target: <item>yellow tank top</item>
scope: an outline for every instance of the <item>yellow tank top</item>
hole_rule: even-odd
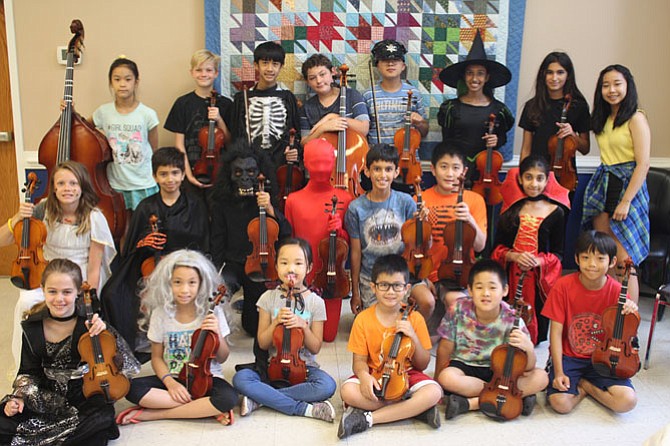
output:
[[[596,135],[596,137],[600,150],[601,162],[606,165],[612,165],[634,161],[635,160],[632,136],[629,128],[630,120],[613,130],[613,119],[608,117],[602,132]]]

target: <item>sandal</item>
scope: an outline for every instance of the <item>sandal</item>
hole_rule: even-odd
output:
[[[115,421],[117,425],[139,424],[142,421],[135,418],[140,415],[144,410],[144,408],[140,406],[133,406],[123,411],[116,417]],[[132,413],[134,410],[136,413],[124,422],[125,417]]]
[[[227,412],[228,413],[223,413],[218,415],[214,417],[218,422],[225,426],[229,426],[234,424],[234,414],[232,409]],[[224,416],[228,414],[228,418],[229,422],[226,424],[224,424]]]

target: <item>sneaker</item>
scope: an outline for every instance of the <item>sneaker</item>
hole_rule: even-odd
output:
[[[468,400],[464,396],[453,394],[448,397],[445,410],[445,419],[451,419],[458,415],[466,413],[469,411],[469,404]]]
[[[322,402],[313,403],[312,408],[312,418],[321,420],[332,423],[335,417],[335,409],[329,401],[324,401]]]
[[[533,411],[536,404],[536,395],[530,395],[528,396],[523,398],[523,406],[521,414],[525,416],[526,416],[530,415]]]
[[[339,426],[337,434],[339,439],[345,438],[352,434],[363,432],[369,428],[366,414],[363,410],[351,407],[343,413]]]
[[[255,410],[262,406],[261,405],[247,396],[243,396],[240,407],[240,416],[246,416]]]
[[[439,428],[441,426],[441,422],[437,404],[429,409],[419,414],[414,417],[416,419],[424,422],[435,429]]]

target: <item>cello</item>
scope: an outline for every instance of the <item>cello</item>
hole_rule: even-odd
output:
[[[201,156],[193,168],[193,173],[196,179],[201,183],[206,185],[213,184],[220,169],[220,153],[224,143],[224,136],[223,131],[216,126],[216,120],[210,119],[207,126],[200,129],[198,136],[199,145],[202,147]],[[216,107],[217,92],[213,89],[209,101],[209,107]]]
[[[415,217],[405,222],[401,229],[402,239],[405,244],[405,249],[401,256],[407,261],[410,274],[412,280],[424,280],[433,270],[433,264],[430,247],[432,228],[429,222],[421,220],[420,216],[423,205],[421,186],[421,176],[415,177],[415,188],[417,200],[417,213]]]
[[[299,384],[305,382],[307,373],[306,364],[299,354],[304,342],[304,334],[301,328],[287,328],[284,324],[276,326],[273,333],[273,344],[277,351],[276,355],[271,358],[268,365],[268,378],[275,383],[280,383],[284,386]],[[291,309],[291,302],[296,300],[293,293],[294,283],[292,279],[288,285],[288,290],[286,296],[286,308]]]
[[[45,224],[36,218],[32,217],[28,217],[16,223],[13,230],[15,241],[18,246],[19,250],[16,260],[12,263],[11,278],[11,283],[17,287],[22,289],[31,290],[40,287],[42,274],[48,263],[44,257],[43,251],[47,235],[47,230]],[[23,191],[25,194],[25,202],[30,203],[38,182],[37,175],[33,172],[29,172]]]
[[[526,370],[528,358],[526,352],[521,349],[506,343],[496,347],[491,353],[491,368],[493,375],[491,379],[484,387],[479,396],[480,410],[486,415],[500,421],[511,420],[518,417],[522,413],[523,407],[522,391],[518,387],[518,379]],[[515,310],[515,320],[512,330],[519,329],[521,314],[518,306]]]
[[[550,167],[554,173],[557,180],[561,185],[570,191],[575,191],[577,186],[577,174],[573,162],[576,152],[578,144],[576,139],[572,136],[560,138],[555,134],[548,139],[548,149],[551,159]],[[561,114],[560,123],[567,123],[567,114],[571,105],[572,98],[570,94],[564,95],[564,103]]]
[[[83,394],[87,398],[97,394],[102,394],[107,402],[111,404],[125,396],[130,389],[130,383],[127,377],[120,373],[114,359],[117,354],[116,337],[109,330],[105,330],[93,337],[87,332],[82,335],[78,342],[78,348],[82,361],[88,364],[89,369],[83,378]],[[90,326],[93,317],[92,296],[96,291],[85,281],[82,285],[83,301],[85,305],[87,319]]]
[[[475,261],[473,245],[476,234],[475,229],[461,220],[456,219],[445,224],[443,235],[443,244],[448,247],[448,254],[446,260],[442,262],[438,270],[438,278],[452,281],[463,287],[467,286],[468,278],[470,270]],[[464,171],[458,179],[459,183],[458,190],[457,204],[461,203],[463,199],[464,184],[468,169],[466,167]]]
[[[265,207],[259,205],[259,216],[250,221],[247,228],[248,237],[253,246],[252,253],[247,256],[245,267],[245,273],[253,282],[267,282],[278,278],[275,265],[275,243],[277,242],[279,233],[279,224],[273,219],[268,219]],[[265,177],[262,173],[258,175],[259,192],[264,192],[265,182]]]
[[[213,383],[213,377],[210,370],[211,362],[215,358],[220,345],[219,335],[209,330],[203,330],[199,328],[193,332],[191,339],[191,351],[188,361],[180,371],[178,379],[183,382],[186,388],[193,399],[198,399],[208,395],[210,393]],[[225,285],[221,284],[214,293],[208,309],[207,314],[211,314],[224,296],[227,290]]]
[[[277,197],[280,209],[283,213],[286,201],[289,194],[302,188],[304,184],[304,174],[301,168],[297,164],[299,163],[292,161],[287,161],[285,164],[278,167],[276,172],[278,187],[278,193]],[[289,131],[289,145],[290,149],[295,149],[295,138],[296,130],[292,128]]]
[[[331,184],[336,188],[348,190],[355,198],[364,193],[360,183],[360,175],[365,165],[365,157],[369,148],[367,140],[364,136],[352,129],[346,129],[338,132],[328,132],[323,134],[323,138],[330,143],[337,149],[336,164],[331,179]],[[339,67],[341,72],[340,83],[340,118],[346,118],[347,111],[346,107],[347,73],[349,69],[347,65],[343,65]]]
[[[74,63],[78,60],[80,50],[83,45],[84,30],[81,21],[75,19],[70,26],[70,30],[74,35],[68,45],[67,62],[63,100],[65,105],[59,120],[46,134],[39,145],[38,154],[38,162],[45,166],[50,177],[58,164],[68,160],[77,161],[86,167],[90,175],[92,185],[99,200],[96,206],[101,210],[107,221],[114,239],[117,243],[125,233],[126,225],[126,211],[123,196],[112,189],[107,178],[106,170],[107,163],[111,162],[111,152],[107,139],[92,125],[75,112],[72,104]]]
[[[318,247],[318,254],[322,261],[321,267],[314,277],[313,283],[315,287],[321,289],[323,299],[332,299],[337,298],[341,299],[347,296],[351,290],[351,286],[349,272],[345,270],[345,264],[348,258],[349,250],[349,245],[345,239],[337,236],[337,230],[332,230],[328,236],[320,241]],[[330,212],[333,216],[336,215],[338,200],[337,196],[333,195],[331,202],[331,210],[326,209],[325,212]]]
[[[492,147],[487,147],[486,151],[478,153],[475,160],[476,167],[479,172],[479,179],[473,183],[472,190],[483,196],[487,205],[494,206],[502,202],[503,199],[500,190],[501,183],[498,176],[498,173],[502,166],[503,162],[503,157],[499,151],[494,151]],[[489,114],[488,134],[492,134],[495,128],[496,114]]]
[[[639,351],[637,333],[640,321],[639,312],[622,315],[622,311],[626,300],[628,281],[633,261],[629,258],[625,262],[624,278],[619,296],[618,303],[605,309],[602,316],[602,326],[605,332],[603,340],[599,342],[592,355],[592,363],[594,368],[600,375],[613,378],[625,379],[634,376],[640,369]]]
[[[388,336],[383,340],[381,350],[383,355],[383,359],[378,369],[372,371],[372,375],[380,385],[380,390],[374,389],[375,396],[383,400],[390,401],[394,401],[403,397],[409,389],[409,380],[407,371],[410,366],[410,360],[414,353],[415,347],[410,338],[401,332],[397,332],[394,336]],[[401,320],[405,321],[416,308],[415,302],[408,302],[402,311],[402,315]]]
[[[418,130],[411,126],[412,102],[412,97],[413,93],[410,89],[407,93],[407,104],[404,127],[398,130],[394,136],[394,145],[399,151],[399,167],[401,179],[404,184],[409,184],[413,178],[422,175],[421,161],[417,160],[416,154],[421,142],[421,136]]]

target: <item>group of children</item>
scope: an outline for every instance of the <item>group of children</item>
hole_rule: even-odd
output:
[[[258,84],[231,100],[217,95],[214,108],[209,103],[220,60],[207,50],[196,51],[190,64],[196,90],[177,99],[164,126],[175,134],[175,146],[156,149],[157,115],[137,100],[138,68],[130,59],[115,59],[108,74],[115,101],[96,110],[93,121],[107,136],[115,157],[107,172],[113,187],[123,193],[128,208],[134,210],[114,273],[110,269],[116,250],[85,168],[74,162],[61,163],[51,175],[48,197],[36,206],[26,202],[0,231],[0,245],[10,244],[15,223],[32,215],[45,221],[49,231],[44,255],[50,262],[39,289],[21,293],[15,322],[23,327],[15,330],[14,353],[20,370],[11,395],[6,396],[0,426],[1,441],[27,435],[22,423],[43,422],[40,440],[75,444],[94,435],[100,445],[119,436],[117,425],[160,419],[213,417],[226,426],[234,422],[232,409],[242,394],[240,415],[244,417],[263,405],[283,413],[334,422],[337,413],[329,401],[337,382],[315,362],[324,340],[332,342],[337,332],[342,298],[323,299],[309,287],[325,260],[313,254],[331,231],[350,243],[351,310],[356,315],[347,346],[353,354],[353,375],[339,387],[345,407],[337,432],[340,439],[378,424],[414,417],[437,429],[441,425],[437,405],[443,399],[447,419],[478,408],[489,416],[494,409],[480,406],[478,396],[491,377],[491,350],[505,342],[527,353],[527,366],[519,381],[525,415],[532,413],[537,393],[547,388],[547,403],[558,413],[569,413],[587,394],[617,413],[632,410],[637,400],[630,381],[600,377],[589,363],[592,343],[580,343],[572,327],[585,317],[598,321],[604,308],[616,302],[622,285],[609,276],[625,258],[639,264],[648,250],[648,196],[644,182],[649,156],[649,128],[638,104],[632,74],[619,64],[605,69],[599,78],[593,118],[589,124],[588,107],[576,86],[571,60],[563,53],[550,53],[538,71],[536,96],[525,105],[521,121],[524,132],[520,167],[510,170],[501,189],[504,201],[490,259],[479,260],[470,270],[466,286],[439,278],[438,268],[451,248],[443,241],[444,227],[458,220],[473,229],[472,253],[484,251],[487,241],[487,207],[481,195],[465,190],[460,201],[457,186],[479,152],[502,145],[514,119],[510,111],[492,97],[492,89],[510,82],[508,69],[487,59],[479,35],[467,60],[447,67],[439,77],[448,85],[461,88],[463,94],[442,104],[438,118],[445,140],[432,151],[430,166],[436,184],[424,192],[420,217],[431,223],[433,270],[425,280],[411,280],[403,253],[402,225],[417,215],[416,201],[393,183],[400,174],[398,149],[392,146],[394,132],[404,124],[407,92],[414,92],[410,123],[424,136],[429,128],[419,92],[402,79],[406,50],[399,41],[380,41],[371,52],[382,81],[374,87],[380,128],[372,118],[372,91],[347,90],[346,118],[339,115],[339,88],[332,84],[335,71],[329,58],[315,54],[302,65],[303,76],[316,95],[299,108],[292,92],[280,88],[276,80],[285,61],[282,47],[272,42],[261,44],[254,53]],[[138,405],[116,415],[94,398],[83,399],[79,379],[52,380],[49,369],[65,369],[75,378],[80,357],[75,344],[86,330],[95,336],[108,326],[97,315],[89,326],[74,303],[84,280],[101,291],[101,313],[139,359],[150,359],[154,376],[133,379],[127,399]],[[600,231],[583,231],[575,247],[576,273],[561,277],[566,214],[571,206],[568,190],[558,184],[550,168],[545,142],[551,134],[576,139],[579,152],[588,153],[589,127],[595,130],[604,162],[589,185],[583,221]],[[334,148],[321,136],[350,128],[376,142],[366,154],[364,172],[371,182],[369,190],[357,198],[331,185],[330,175],[335,165]],[[225,338],[231,331],[221,308],[208,309],[208,299],[223,281],[231,294],[243,289],[242,327],[254,338],[255,363],[240,365],[230,384],[224,379],[221,365],[231,352]],[[274,261],[279,283],[272,290],[245,270],[245,258],[252,250],[245,228],[261,211],[279,226]],[[207,396],[194,400],[178,374],[191,352],[191,336],[198,327],[212,332],[220,341],[212,363],[213,387]],[[268,378],[268,358],[274,354],[273,334],[279,326],[302,331],[304,342],[298,353],[307,366],[306,381],[292,385]],[[398,402],[379,397],[381,384],[373,375],[382,368],[384,340],[398,333],[409,339],[415,350],[406,361],[408,391]],[[194,176],[191,168],[199,159],[198,131],[211,120],[224,135],[225,147],[216,181],[209,184]],[[303,189],[289,195],[282,212],[277,195],[276,168],[290,160],[305,166],[310,180]],[[533,307],[530,322],[514,329],[515,311],[504,299],[524,275],[522,299]],[[534,346],[550,339],[548,371],[536,367]],[[433,380],[424,373],[430,362],[431,338],[439,340]],[[558,122],[565,94],[575,101],[566,122]],[[637,311],[634,275],[624,313]],[[138,371],[129,353],[121,369],[130,377]],[[409,298],[419,309],[403,319],[400,310]],[[271,191],[258,191],[259,173],[264,175]],[[291,129],[301,133],[300,143],[289,145]],[[496,115],[493,133],[488,130],[488,115]],[[334,195],[338,199],[333,212],[326,205]]]

